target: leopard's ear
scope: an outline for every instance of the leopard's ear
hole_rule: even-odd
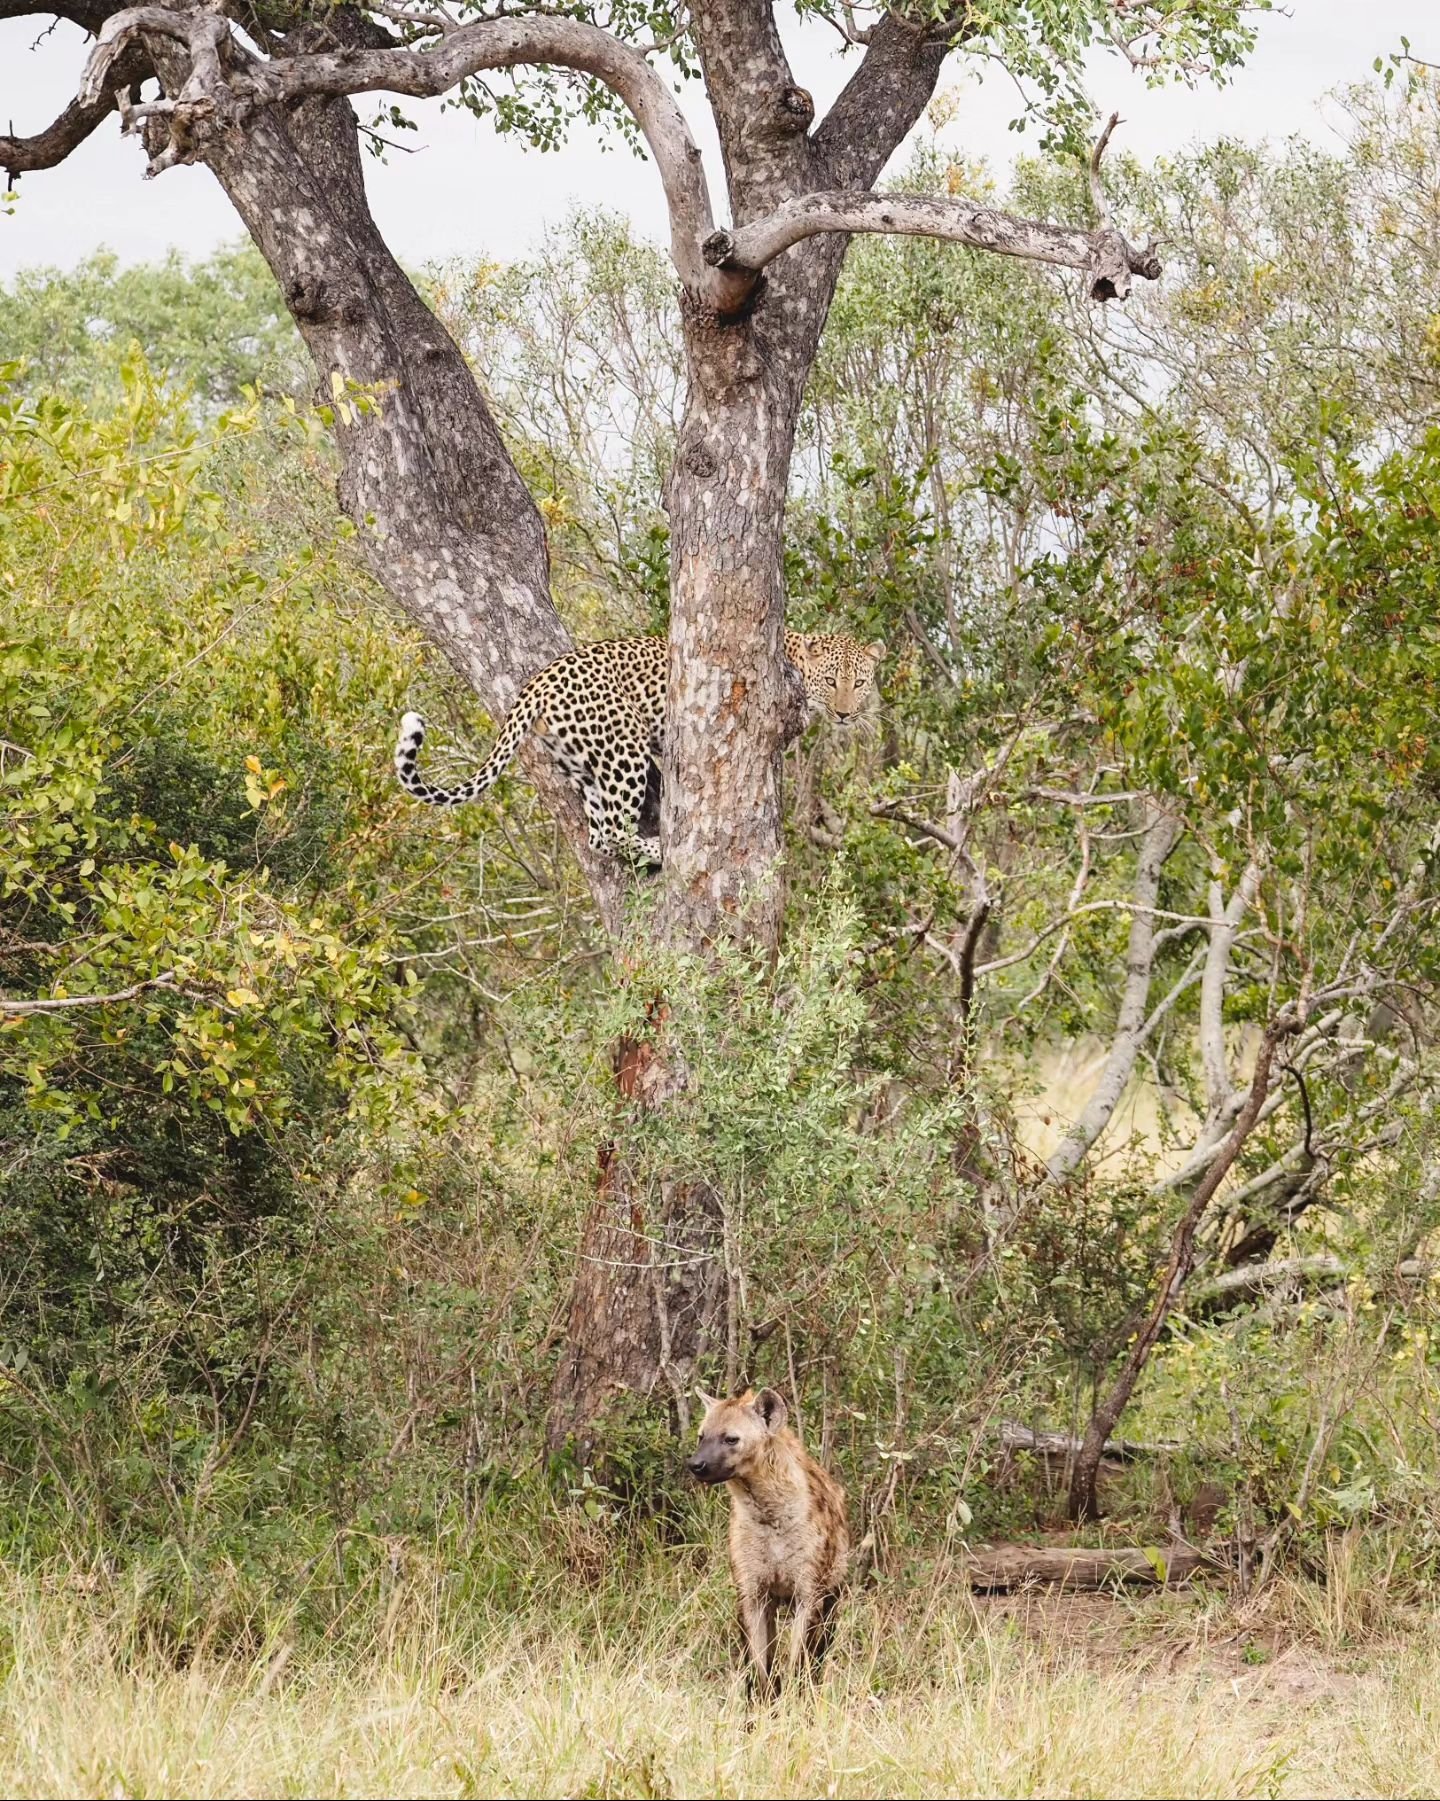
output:
[[[887,648],[884,642],[880,640],[876,640],[862,647],[862,653],[874,664],[878,664],[886,654]]]

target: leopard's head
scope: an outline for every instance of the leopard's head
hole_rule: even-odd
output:
[[[802,676],[812,717],[822,716],[838,724],[852,725],[875,708],[879,697],[875,676],[886,649],[882,642],[862,643],[849,635],[807,635],[799,637],[789,652]]]

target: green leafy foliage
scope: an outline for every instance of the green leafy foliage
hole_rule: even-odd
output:
[[[25,363],[27,384],[32,390],[64,394],[79,400],[101,395],[110,400],[121,390],[134,343],[159,351],[170,377],[190,387],[208,408],[236,405],[245,386],[289,387],[299,382],[299,340],[268,269],[252,246],[223,248],[203,263],[190,264],[174,253],[160,265],[122,266],[114,252],[100,251],[66,271],[26,268],[0,289],[0,306],[5,318],[4,354]]]
[[[1269,10],[1272,0],[1148,0],[1121,9],[1106,0],[992,0],[983,9],[954,7],[952,0],[919,0],[904,11],[914,26],[950,36],[958,54],[971,56],[982,71],[992,64],[1018,88],[1022,103],[1011,129],[1040,124],[1046,149],[1083,149],[1095,114],[1084,84],[1083,65],[1087,54],[1099,48],[1123,58],[1153,86],[1169,81],[1228,80],[1256,42],[1257,16]],[[591,78],[528,68],[503,77],[472,77],[461,86],[456,102],[543,151],[558,148],[575,117],[606,124],[637,148],[640,141],[632,118],[609,89]],[[659,46],[681,79],[698,74],[698,56],[682,9],[652,0],[612,0],[604,6],[574,5],[569,14],[633,43]],[[823,18],[838,30],[847,50],[864,41],[855,35],[858,20],[835,0],[796,0],[794,12],[802,18]],[[453,9],[460,20],[484,12],[479,0],[464,0]],[[436,30],[416,18],[410,32],[416,43],[434,39]],[[392,31],[396,22],[388,13],[382,23]]]

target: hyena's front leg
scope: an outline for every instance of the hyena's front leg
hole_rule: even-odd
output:
[[[740,1597],[740,1617],[750,1663],[750,1687],[752,1695],[766,1700],[774,1691],[773,1668],[775,1645],[776,1607],[769,1595],[755,1590],[744,1590]]]
[[[806,1648],[811,1664],[817,1676],[821,1671],[835,1632],[835,1618],[840,1598],[838,1592],[830,1591],[820,1599]]]
[[[803,1591],[796,1594],[791,1617],[785,1667],[787,1683],[793,1682],[810,1649],[812,1640],[821,1619],[821,1597]]]

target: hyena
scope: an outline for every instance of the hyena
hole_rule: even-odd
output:
[[[805,1451],[795,1434],[786,1428],[787,1404],[774,1390],[762,1388],[724,1401],[700,1393],[705,1410],[697,1449],[688,1466],[692,1474],[706,1484],[726,1483],[730,1493],[729,1560],[739,1599],[740,1620],[752,1666],[752,1683],[767,1697],[777,1692],[781,1682],[775,1654],[777,1609],[784,1602],[792,1607],[783,1673],[791,1680],[805,1657],[817,1668],[828,1644],[850,1549],[843,1487]]]

